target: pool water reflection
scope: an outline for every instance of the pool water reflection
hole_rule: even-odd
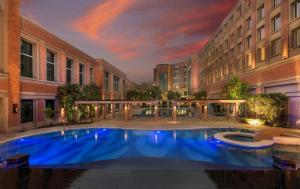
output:
[[[213,138],[214,134],[218,132],[233,131],[238,131],[234,129],[208,129],[188,130],[166,131],[125,130],[121,129],[94,129],[66,130],[22,138],[0,145],[0,157],[5,158],[12,155],[21,153],[30,154],[30,166],[44,166],[89,163],[103,160],[107,160],[131,158],[163,158],[199,161],[199,162],[220,164],[228,166],[240,166],[252,168],[272,168],[272,148],[258,149],[248,149],[230,146],[218,141]]]

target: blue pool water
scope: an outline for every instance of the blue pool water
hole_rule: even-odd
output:
[[[85,163],[90,163],[103,160],[109,160],[131,158],[165,158],[197,161],[207,163],[213,163],[232,166],[241,166],[255,168],[270,168],[272,165],[272,148],[260,149],[248,149],[230,146],[213,139],[213,135],[218,132],[231,131],[236,131],[232,129],[209,129],[170,131],[155,131],[133,130],[111,129],[97,129],[82,129],[76,130],[60,131],[21,138],[4,144],[0,145],[0,157],[5,158],[15,154],[30,154],[30,165],[35,166],[42,166],[61,165]]]

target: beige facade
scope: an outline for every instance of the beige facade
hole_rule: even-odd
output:
[[[251,93],[277,92],[282,92],[288,95],[290,99],[289,114],[289,118],[292,125],[299,125],[300,116],[296,112],[300,111],[298,104],[300,104],[299,82],[300,70],[300,2],[295,0],[240,0],[233,9],[226,17],[208,43],[203,49],[198,58],[199,66],[198,76],[200,82],[198,90],[206,90],[211,98],[218,98],[221,90],[228,79],[234,75],[238,76],[243,80],[251,85]]]

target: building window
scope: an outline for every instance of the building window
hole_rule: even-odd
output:
[[[241,25],[238,29],[237,34],[238,38],[241,38],[242,36],[242,27]]]
[[[119,91],[119,86],[120,78],[116,76],[113,76],[113,87],[114,91]]]
[[[242,12],[241,5],[239,8],[238,6],[237,13],[238,18],[240,18],[242,14]]]
[[[272,7],[274,8],[278,6],[281,2],[281,0],[271,0],[272,2]]]
[[[28,123],[33,122],[33,100],[21,100],[21,123]]]
[[[90,67],[90,82],[91,84],[94,83],[94,68],[92,67]]]
[[[71,84],[73,79],[72,77],[73,75],[73,70],[72,72],[73,64],[73,60],[72,60],[68,58],[67,57],[66,64],[66,83]]]
[[[300,47],[300,27],[292,31],[292,39],[293,37],[292,42],[293,48],[297,48]]]
[[[281,54],[281,38],[280,38],[273,40],[271,43],[271,56],[273,57]]]
[[[280,14],[276,15],[274,18],[273,17],[271,21],[272,25],[272,31],[275,32],[279,30],[280,30],[281,26],[281,21]]]
[[[252,64],[252,55],[251,54],[247,54],[246,57],[246,64],[249,68]]]
[[[297,0],[293,3],[292,4],[292,9],[293,19],[298,18],[300,15],[300,1],[298,0]]]
[[[266,56],[265,52],[265,48],[263,47],[261,48],[259,48],[257,52],[257,58],[259,62],[261,62],[265,60]]]
[[[52,51],[47,50],[47,80],[50,81],[55,81],[55,53],[51,52]]]
[[[241,70],[242,70],[242,60],[240,58],[237,60],[238,64],[238,69]]]
[[[251,17],[249,17],[246,21],[246,30],[248,31],[252,28],[252,24]]]
[[[52,118],[54,117],[55,104],[55,101],[53,100],[45,100],[45,108],[52,110],[53,112],[50,116],[49,114],[50,118]]]
[[[263,26],[259,28],[258,31],[258,37],[259,41],[263,40],[265,37],[265,30],[264,26]]]
[[[33,46],[32,44],[27,42],[23,40],[21,40],[21,75],[22,77],[26,77],[33,78]]]
[[[238,54],[242,54],[243,48],[242,43],[239,43],[238,46]]]
[[[104,89],[107,90],[109,89],[109,72],[106,72],[105,70],[104,75]]]
[[[263,3],[258,9],[257,13],[258,21],[262,20],[265,16],[265,12],[264,5]]]
[[[84,75],[85,69],[84,64],[79,64],[79,83],[81,86],[84,85],[85,73]]]
[[[251,35],[247,37],[246,40],[246,45],[247,49],[251,48],[252,44],[252,40]]]

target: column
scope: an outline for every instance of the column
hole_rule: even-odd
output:
[[[66,83],[66,55],[65,51],[61,51],[59,55],[60,58],[58,59],[61,60],[56,63],[57,67],[56,72],[57,70],[58,75],[57,73],[57,78],[56,78],[58,82],[62,83]],[[60,68],[59,66],[60,64]]]
[[[282,59],[287,59],[289,56],[288,49],[289,51],[289,1],[285,0],[284,0],[280,3],[282,3],[281,20],[282,18],[281,22],[282,38]]]
[[[208,117],[208,105],[207,101],[204,105],[204,120],[207,121]]]
[[[154,110],[155,114],[155,120],[158,120],[158,106],[159,105],[155,104],[155,109],[154,107],[155,112]]]
[[[40,80],[47,80],[46,76],[46,72],[47,68],[46,69],[47,61],[47,57],[46,50],[47,52],[45,41],[41,41],[36,48],[37,49],[37,53],[35,54],[39,54],[39,58],[36,59],[36,65],[34,65],[34,71],[34,75],[38,73],[37,78]],[[36,70],[35,69],[38,69],[38,71]]]
[[[115,118],[115,104],[111,104],[111,110],[112,118]]]
[[[226,119],[229,119],[230,108],[230,104],[226,104]]]
[[[75,58],[74,63],[74,83],[79,84],[79,59],[77,58]]]
[[[173,104],[173,106],[172,119],[175,123],[177,119],[176,111],[177,113],[177,109],[176,104]]]
[[[129,108],[128,104],[125,104],[124,113],[124,120],[127,121],[128,121],[128,116]]]
[[[106,119],[107,111],[107,104],[104,104],[102,105],[103,109],[103,116],[102,114],[104,121]]]

